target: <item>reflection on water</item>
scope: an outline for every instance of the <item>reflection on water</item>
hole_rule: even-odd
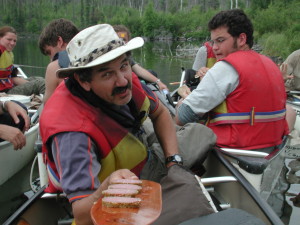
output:
[[[300,206],[298,202],[298,206],[294,201],[295,197],[299,195],[300,187],[300,161],[296,159],[285,159],[285,166],[275,187],[273,191],[268,200],[268,203],[273,209],[279,217],[280,217],[284,224],[289,225],[299,225]]]
[[[300,206],[300,159],[286,159],[285,164],[288,169],[287,176],[287,182],[290,184],[288,189],[285,195],[285,201],[286,205],[288,205],[291,210],[291,214],[287,214],[291,217],[290,218],[289,224],[294,225],[299,224]],[[287,208],[289,207],[284,207]]]
[[[180,81],[182,67],[187,68],[191,68],[193,63],[193,58],[182,58],[176,57],[176,47],[179,45],[184,45],[184,43],[176,42],[146,42],[142,48],[134,50],[133,55],[134,60],[138,63],[144,68],[153,70],[158,73],[159,78],[167,85],[171,82]],[[27,39],[19,39],[16,46],[14,50],[15,60],[15,64],[25,65],[21,67],[28,76],[40,76],[44,77],[47,65],[50,61],[49,57],[42,55],[39,49],[37,44],[37,40]],[[176,88],[171,86],[170,91]],[[199,43],[193,43],[194,47]],[[200,47],[200,41],[199,44]]]

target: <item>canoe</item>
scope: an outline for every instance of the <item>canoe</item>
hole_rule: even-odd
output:
[[[34,158],[35,154],[35,152],[34,147],[38,132],[39,124],[37,124],[32,127],[25,133],[26,139],[26,145],[20,150],[14,150],[14,148],[12,144],[6,141],[0,143],[0,172],[1,170],[0,177],[0,185],[1,185],[18,172]]]
[[[260,194],[263,199],[267,201],[274,189],[279,179],[281,174],[284,167],[285,153],[285,142],[278,150],[273,152],[269,154],[265,152],[244,150],[236,149],[222,148],[220,149],[222,153],[225,157],[249,182]]]
[[[5,182],[11,177],[19,171],[26,165],[35,157],[36,153],[34,149],[37,138],[38,137],[39,125],[38,121],[39,117],[39,110],[34,109],[30,109],[31,101],[31,96],[19,95],[8,95],[4,93],[0,95],[0,101],[4,101],[15,100],[22,103],[27,106],[29,115],[31,119],[31,126],[29,130],[25,132],[26,140],[26,144],[21,150],[15,151],[12,144],[6,141],[0,143],[0,186]],[[22,68],[17,65],[15,65],[18,71],[18,76],[26,79],[28,78]],[[41,98],[42,100],[42,96],[38,96]]]
[[[239,171],[225,156],[220,148],[214,148],[210,153],[204,163],[206,171],[204,175],[201,180],[204,185],[211,195],[217,198],[219,202],[219,206],[224,209],[239,209],[250,214],[258,218],[266,224],[283,224],[279,217],[277,215],[264,199],[263,199],[259,193],[247,179]],[[230,220],[223,223],[221,224],[231,224]]]
[[[5,182],[11,177],[19,171],[33,159],[35,155],[34,145],[38,134],[39,123],[36,123],[36,119],[37,114],[35,114],[36,110],[30,110],[29,113],[32,119],[32,125],[30,129],[25,133],[26,139],[26,145],[21,149],[16,151],[11,143],[4,141],[0,143],[0,186]],[[8,95],[4,97],[0,97],[0,101],[11,100],[16,100],[22,103],[26,104],[30,102],[30,96],[16,95]]]
[[[218,211],[226,213],[228,209],[233,210],[240,218],[247,219],[251,218],[262,222],[258,224],[283,224],[279,218],[265,201],[253,187],[235,167],[226,159],[219,149],[212,149],[204,164],[206,171],[201,180],[200,184],[205,186],[205,189],[213,201]],[[14,225],[25,221],[31,225],[38,225],[71,224],[73,219],[72,216],[71,207],[64,195],[44,193],[44,187],[38,190],[29,200],[4,222],[4,225]],[[221,219],[230,223],[232,216],[225,217]],[[213,221],[214,214],[207,219]],[[201,203],[199,203],[199,207],[201,207]],[[199,180],[201,179],[196,176]]]

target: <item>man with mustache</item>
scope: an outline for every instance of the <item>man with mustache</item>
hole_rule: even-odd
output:
[[[140,47],[145,43],[141,37],[134,38],[127,43],[120,39],[111,26],[107,24],[100,24],[85,29],[77,34],[69,43],[66,49],[70,60],[70,67],[57,70],[58,77],[67,79],[59,85],[43,109],[40,121],[40,129],[43,142],[43,149],[48,167],[49,178],[48,192],[64,191],[72,205],[75,220],[77,225],[84,224],[92,224],[90,216],[90,210],[93,204],[102,194],[102,190],[106,189],[112,179],[117,177],[126,178],[138,178],[159,181],[167,174],[167,169],[175,164],[191,167],[199,162],[206,153],[198,149],[205,144],[198,143],[195,147],[197,151],[192,152],[193,148],[187,148],[186,144],[182,145],[184,149],[179,152],[178,143],[174,124],[168,110],[158,101],[157,97],[147,86],[140,83],[137,77],[133,75],[129,61],[130,51]],[[161,148],[154,152],[153,148],[149,146],[148,137],[143,125],[148,116],[151,120]],[[211,139],[205,151],[214,144],[215,137],[212,131],[205,127],[195,123],[191,132],[196,134],[207,129],[203,134],[205,140]],[[188,133],[187,142],[193,142],[191,137],[197,140],[202,138]],[[189,130],[189,125],[182,130]]]
[[[232,9],[234,10],[222,11],[215,15],[209,22],[208,27],[211,33],[211,43],[213,47],[213,51],[218,61],[206,74],[195,90],[178,104],[176,119],[178,125],[182,125],[191,122],[199,121],[205,119],[208,126],[214,131],[217,136],[217,145],[222,147],[255,150],[262,149],[268,152],[272,152],[282,141],[283,136],[288,133],[287,123],[285,119],[286,113],[286,96],[285,89],[281,73],[276,64],[270,59],[251,50],[253,43],[253,27],[251,22],[242,10],[238,9]]]

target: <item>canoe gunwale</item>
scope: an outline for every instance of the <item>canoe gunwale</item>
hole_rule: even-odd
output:
[[[222,155],[222,150],[217,147],[215,147],[212,151],[212,152],[216,157],[233,175],[242,185],[248,193],[253,199],[256,202],[260,209],[269,220],[271,224],[279,224],[277,225],[283,224],[283,223],[274,211],[268,204],[265,200],[263,200],[259,193],[257,191],[241,173]]]
[[[2,224],[5,225],[9,225],[11,224],[21,215],[39,198],[44,194],[44,189],[45,191],[46,186],[45,186],[41,188],[30,198],[19,208]]]

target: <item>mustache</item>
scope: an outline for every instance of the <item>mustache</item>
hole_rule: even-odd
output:
[[[114,88],[112,92],[112,96],[116,95],[117,94],[125,92],[127,89],[130,89],[131,91],[132,85],[129,81],[127,85],[122,87],[118,87]]]

